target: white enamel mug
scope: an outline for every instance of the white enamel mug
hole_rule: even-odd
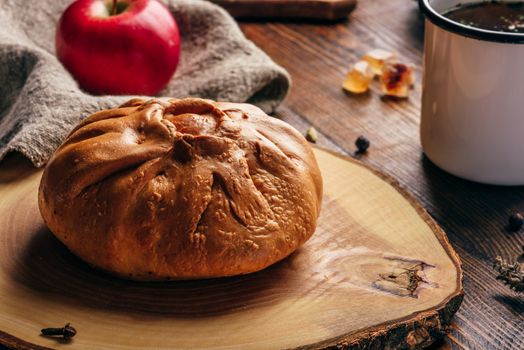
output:
[[[443,17],[441,13],[460,4],[474,3],[480,0],[419,0],[419,4],[426,17],[425,24],[424,67],[421,119],[421,140],[423,151],[431,161],[441,168],[457,176],[477,182],[501,185],[524,185],[524,34],[498,32],[468,27]]]

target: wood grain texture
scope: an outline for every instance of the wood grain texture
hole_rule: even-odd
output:
[[[310,19],[331,20],[338,20],[346,18],[355,7],[358,0],[211,0],[223,7],[235,17],[244,18],[283,18],[287,19],[294,18]]]
[[[524,232],[510,233],[505,229],[508,217],[514,211],[524,212],[524,187],[500,187],[476,184],[459,179],[440,170],[424,157],[420,148],[419,130],[423,36],[423,18],[419,13],[417,3],[411,0],[362,0],[347,22],[325,25],[304,22],[290,23],[242,23],[245,34],[292,74],[293,82],[291,92],[277,115],[304,132],[312,124],[320,133],[319,143],[341,152],[354,153],[354,141],[361,133],[371,140],[370,152],[360,159],[393,176],[416,197],[446,231],[452,244],[463,259],[465,295],[464,304],[457,314],[449,338],[439,347],[457,349],[524,349],[524,300],[497,281],[491,266],[496,256],[501,255],[507,259],[524,259],[521,255]],[[409,100],[397,101],[380,98],[378,86],[374,84],[370,93],[363,96],[354,97],[346,95],[341,88],[348,66],[369,50],[381,48],[398,52],[401,56],[417,65],[417,83]]]
[[[446,327],[462,301],[460,262],[443,232],[420,206],[389,177],[368,169],[356,161],[317,149],[316,153],[325,183],[325,195],[319,225],[313,238],[289,258],[261,272],[240,277],[209,280],[154,283],[145,283],[120,280],[90,268],[70,253],[44,226],[37,209],[37,190],[41,173],[16,163],[10,166],[12,172],[0,175],[0,209],[4,214],[0,219],[0,319],[0,344],[18,349],[28,348],[28,342],[49,348],[66,345],[39,336],[39,328],[72,322],[79,334],[67,347],[73,349],[169,349],[182,348],[273,349],[296,348],[323,349],[337,346],[342,349],[380,348],[389,347],[416,348],[430,344],[445,334]]]
[[[511,260],[519,256],[524,239],[524,232],[508,233],[505,228],[508,216],[515,211],[524,211],[524,187],[505,188],[476,184],[459,179],[443,172],[430,163],[422,154],[419,142],[420,81],[423,38],[423,20],[418,12],[416,2],[411,0],[362,0],[347,22],[328,25],[303,22],[289,23],[243,23],[241,26],[248,37],[291,72],[294,83],[288,98],[278,111],[278,116],[289,122],[303,132],[313,124],[319,132],[321,145],[346,154],[354,153],[354,139],[361,134],[367,135],[372,144],[369,153],[359,159],[390,174],[415,196],[446,231],[451,242],[463,261],[465,299],[452,324],[451,332],[446,340],[437,344],[433,349],[524,349],[524,299],[510,291],[497,280],[491,266],[497,254]],[[417,64],[418,81],[411,97],[405,101],[382,100],[375,84],[371,93],[360,97],[348,97],[340,88],[348,66],[370,49],[378,47],[397,51],[405,58]],[[0,174],[11,172],[10,166],[0,162]]]

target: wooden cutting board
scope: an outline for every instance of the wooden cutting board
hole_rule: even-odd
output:
[[[443,232],[420,206],[388,177],[372,170],[354,160],[316,149],[325,184],[325,197],[317,231],[310,241],[289,258],[261,272],[239,277],[197,281],[143,283],[120,280],[90,268],[71,254],[44,226],[37,208],[37,190],[41,173],[15,158],[3,164],[0,174],[0,328],[0,344],[17,349],[48,348],[71,349],[283,349],[291,348],[320,349],[338,346],[342,349],[398,347],[417,348],[428,345],[442,333],[462,301],[462,274],[459,260]],[[70,321],[79,333],[69,344],[40,336],[40,328],[61,326]]]
[[[251,18],[298,18],[311,19],[334,20],[345,19],[356,6],[357,0],[211,0],[228,10],[234,17]]]

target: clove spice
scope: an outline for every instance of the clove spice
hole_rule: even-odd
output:
[[[59,336],[63,337],[64,340],[68,340],[75,336],[77,332],[75,328],[70,325],[70,323],[67,323],[64,327],[60,328],[45,328],[41,330],[41,334],[45,336]]]

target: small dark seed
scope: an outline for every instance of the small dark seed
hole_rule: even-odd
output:
[[[365,137],[364,136],[360,136],[356,139],[355,143],[357,150],[358,153],[366,153],[370,145],[370,141]]]
[[[519,213],[515,213],[510,216],[508,222],[510,231],[517,231],[521,229],[524,224],[524,217]]]

